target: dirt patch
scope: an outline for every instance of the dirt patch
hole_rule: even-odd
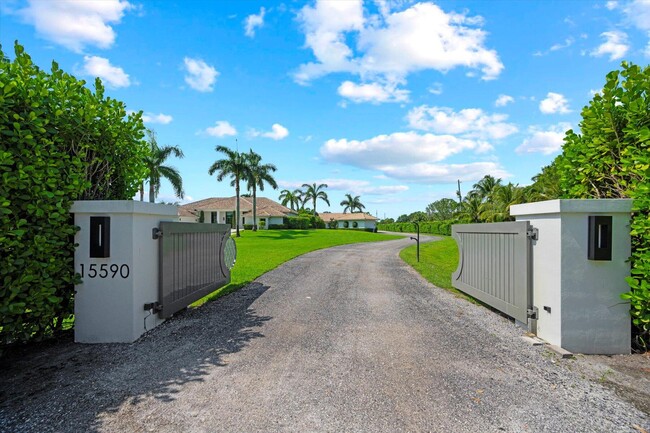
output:
[[[650,415],[650,353],[644,354],[620,355],[599,355],[579,356],[578,359],[590,379],[603,385],[615,391],[618,396],[631,403],[646,414]]]

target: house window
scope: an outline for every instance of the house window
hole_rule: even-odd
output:
[[[230,224],[232,227],[233,223],[234,217],[234,212],[228,211],[226,213],[226,224]]]
[[[216,212],[211,212],[211,223],[218,223],[218,213]]]

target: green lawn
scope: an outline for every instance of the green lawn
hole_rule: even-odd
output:
[[[436,286],[451,291],[456,295],[477,303],[474,299],[452,287],[451,280],[452,273],[456,271],[459,259],[457,243],[452,237],[445,236],[442,240],[438,241],[421,244],[420,251],[420,262],[418,263],[416,257],[416,246],[414,245],[407,247],[400,252],[400,257],[417,271],[427,280]]]
[[[258,277],[291,259],[308,252],[334,246],[354,243],[383,241],[403,238],[401,236],[397,236],[349,230],[263,230],[255,232],[249,230],[241,232],[241,238],[235,238],[237,246],[237,261],[231,273],[231,283],[194,303],[192,306],[197,306],[226,294],[230,293],[251,282]]]

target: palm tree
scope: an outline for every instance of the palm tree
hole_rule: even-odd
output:
[[[245,156],[222,145],[217,145],[215,151],[225,154],[226,158],[218,160],[212,164],[208,171],[210,175],[217,173],[217,181],[221,181],[228,176],[232,178],[230,185],[235,187],[236,191],[236,236],[240,238],[239,226],[240,228],[240,181],[249,177],[248,165]]]
[[[182,179],[178,170],[171,166],[164,165],[165,161],[172,155],[178,158],[184,158],[182,150],[177,146],[169,146],[159,147],[155,131],[149,128],[146,132],[148,137],[148,143],[150,146],[150,153],[144,160],[148,174],[147,178],[149,185],[149,202],[154,203],[159,192],[161,183],[161,178],[166,178],[171,184],[177,197],[183,199],[184,193],[182,183]],[[144,180],[140,186],[140,201],[144,200]]]
[[[476,192],[480,195],[482,199],[487,199],[497,187],[501,185],[501,179],[497,179],[490,175],[486,175],[477,183],[473,187]]]
[[[261,164],[261,156],[251,149],[249,153],[245,155],[248,166],[247,186],[249,191],[252,190],[253,204],[253,231],[257,231],[256,196],[257,187],[262,191],[264,190],[264,184],[268,183],[273,189],[277,189],[277,184],[271,173],[277,170],[276,166],[272,164]]]
[[[352,214],[356,210],[361,213],[365,207],[360,201],[360,196],[356,196],[354,197],[350,194],[346,194],[346,200],[341,201],[340,205],[344,207],[343,213],[346,213],[348,209]]]
[[[302,198],[302,191],[299,189],[294,190],[293,192],[286,189],[281,191],[279,198],[281,200],[281,204],[285,207],[288,203],[291,210],[296,210],[296,212],[303,203]]]
[[[462,202],[460,216],[462,219],[472,223],[477,223],[481,221],[481,213],[483,212],[484,208],[481,197],[477,194],[468,194]]]
[[[315,182],[311,185],[307,184],[303,184],[302,187],[306,188],[303,197],[305,202],[312,199],[313,207],[313,214],[316,215],[316,202],[318,198],[326,202],[329,207],[330,203],[327,194],[325,193],[324,188],[327,188],[327,184],[322,184],[318,185]]]

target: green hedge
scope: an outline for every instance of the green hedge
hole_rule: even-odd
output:
[[[431,221],[429,222],[420,222],[420,233],[424,234],[443,235],[451,236],[451,226],[459,222],[455,221]],[[378,230],[395,232],[416,233],[417,229],[415,223],[391,223],[385,224],[379,223],[377,226]]]
[[[34,65],[21,46],[16,44],[14,62],[8,59],[0,47],[0,326],[0,345],[43,338],[62,328],[64,320],[70,318],[73,311],[74,284],[80,282],[73,265],[75,225],[69,212],[73,199],[127,199],[133,197],[145,172],[143,160],[148,151],[144,137],[144,128],[139,114],[127,115],[124,103],[105,97],[100,80],[95,83],[95,93],[86,87],[85,83],[64,72],[53,62],[50,74]]]

